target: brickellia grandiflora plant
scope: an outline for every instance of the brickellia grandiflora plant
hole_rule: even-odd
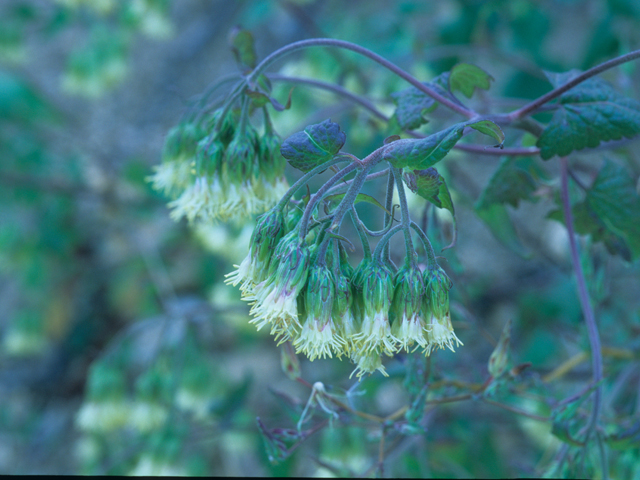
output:
[[[608,251],[630,262],[640,257],[640,199],[633,181],[623,166],[607,160],[589,186],[581,183],[571,170],[570,155],[583,149],[612,148],[640,133],[640,103],[619,93],[597,75],[640,56],[637,50],[584,71],[547,74],[552,91],[509,112],[477,112],[466,104],[478,89],[489,90],[493,77],[475,65],[461,64],[425,83],[370,50],[348,42],[324,38],[304,40],[283,47],[258,62],[250,32],[237,29],[230,39],[241,72],[215,83],[168,134],[162,161],[152,178],[153,185],[171,197],[171,216],[197,224],[258,215],[246,258],[227,277],[227,283],[240,288],[244,300],[250,303],[251,323],[268,330],[282,347],[285,371],[292,378],[310,387],[311,396],[296,429],[269,429],[258,419],[271,461],[283,460],[310,435],[328,424],[328,420],[303,430],[308,408],[322,409],[333,423],[351,414],[382,427],[379,469],[384,459],[384,440],[390,436],[419,434],[426,405],[478,398],[552,426],[552,432],[561,442],[557,454],[548,462],[546,474],[571,475],[572,468],[583,468],[602,479],[608,477],[607,449],[638,443],[638,427],[605,428],[602,417],[603,359],[598,328],[579,256],[576,232],[604,243]],[[356,410],[329,392],[322,383],[303,380],[295,354],[304,354],[310,359],[343,357],[354,363],[353,374],[360,378],[377,371],[386,376],[385,359],[403,352],[429,356],[439,349],[464,348],[462,339],[454,330],[449,309],[449,291],[454,286],[439,262],[421,221],[411,216],[405,189],[439,208],[448,210],[454,219],[449,249],[456,245],[456,212],[446,181],[436,168],[452,149],[502,156],[502,161],[475,206],[477,214],[492,227],[508,221],[503,205],[530,199],[540,179],[536,162],[558,162],[559,181],[545,179],[547,187],[557,190],[558,210],[550,214],[566,226],[580,304],[591,352],[592,382],[571,398],[556,402],[550,415],[543,416],[488,399],[502,385],[516,378],[523,365],[513,365],[509,352],[511,321],[507,325],[488,363],[489,377],[481,387],[454,397],[433,397],[424,378],[409,361],[406,386],[414,401],[386,419]],[[296,83],[304,87],[328,90],[363,108],[387,125],[387,139],[362,158],[343,150],[348,133],[330,118],[280,140],[270,115],[286,115],[292,95],[284,105],[272,96],[272,81]],[[368,99],[326,82],[269,74],[269,67],[293,52],[318,47],[348,50],[367,58],[406,81],[410,86],[391,95],[395,110],[389,118]],[[458,118],[441,130],[422,133],[429,115],[436,107],[448,109]],[[355,206],[362,201],[374,205],[381,214],[377,229],[361,220]],[[386,195],[381,199],[362,192],[365,184],[386,178]],[[319,173],[333,173],[314,193],[305,188]],[[404,239],[404,257],[392,259],[390,242]],[[286,162],[303,174],[292,182],[285,177]],[[569,200],[570,181],[581,189],[582,201]],[[466,142],[480,133],[492,139],[489,146]],[[531,116],[542,111],[551,112],[545,124]],[[345,219],[352,224],[356,239],[346,237]],[[359,250],[357,266],[349,255]],[[584,410],[583,401],[591,397],[590,409]]]

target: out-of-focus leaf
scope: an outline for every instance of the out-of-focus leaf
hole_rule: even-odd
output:
[[[415,424],[419,423],[422,418],[424,414],[426,398],[428,389],[428,385],[424,385],[423,387],[413,400],[410,407],[405,414],[405,419],[411,424]]]
[[[521,200],[534,200],[532,195],[536,188],[536,179],[544,176],[544,174],[537,166],[532,158],[513,157],[504,157],[484,189],[477,204],[476,208],[481,209],[487,208],[493,204],[503,204],[508,203],[516,208]]]
[[[488,226],[495,238],[520,256],[527,257],[529,253],[522,244],[517,234],[506,209],[502,204],[494,203],[485,208],[478,208],[476,205],[476,212],[479,218]]]
[[[471,98],[476,88],[487,90],[490,88],[490,82],[494,80],[492,76],[479,67],[471,64],[461,63],[456,65],[451,69],[449,77],[449,87],[451,91],[459,91],[468,98]]]
[[[605,440],[611,448],[622,450],[623,449],[628,449],[636,447],[640,444],[640,421],[636,421],[631,427],[621,430],[617,424],[615,433],[610,434],[605,437]]]
[[[584,200],[572,206],[572,212],[575,231],[579,234],[590,235],[595,242],[600,241],[604,243],[607,249],[611,254],[620,256],[629,262],[640,256],[640,197],[635,189],[634,182],[624,168],[610,161],[606,161],[593,184],[588,190]],[[561,208],[549,213],[548,218],[564,223],[564,216]]]
[[[607,160],[600,171],[595,181],[587,193],[587,204],[590,208],[603,222],[610,231],[624,239],[631,251],[634,259],[640,257],[640,196],[637,192],[633,181],[628,172],[622,166]]]
[[[254,38],[250,31],[243,29],[240,27],[236,27],[232,29],[229,38],[229,43],[239,67],[243,72],[247,72],[255,68],[257,61],[257,55],[255,51]]]
[[[0,119],[21,122],[28,124],[41,120],[54,120],[56,115],[52,107],[42,98],[28,85],[20,78],[8,72],[0,70]]]
[[[289,162],[293,167],[306,172],[323,163],[329,160],[340,151],[346,140],[346,135],[341,130],[339,125],[328,119],[321,123],[307,126],[302,132],[298,132],[285,139],[281,147],[281,153]]]
[[[497,345],[490,357],[488,363],[488,370],[491,376],[495,378],[499,377],[509,368],[510,360],[511,321],[511,319],[509,319],[504,327]]]
[[[559,99],[560,107],[555,112],[551,121],[538,140],[537,145],[540,149],[540,156],[546,160],[556,155],[565,156],[573,151],[596,147],[603,141],[618,140],[624,138],[631,138],[640,133],[640,102],[623,96],[613,90],[607,82],[597,78],[591,78],[564,93]],[[556,87],[565,84],[579,73],[572,71],[562,74],[548,75],[550,80]]]

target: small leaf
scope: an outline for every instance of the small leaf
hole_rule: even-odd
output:
[[[397,168],[409,168],[417,170],[426,169],[434,165],[444,158],[462,136],[465,124],[461,123],[431,135],[423,139],[402,139],[391,143],[383,150],[383,159],[388,161],[393,166]]]
[[[640,102],[626,97],[614,91],[608,83],[598,78],[591,78],[564,93],[559,99],[560,107],[555,112],[551,121],[537,141],[541,157],[546,160],[556,155],[565,156],[573,151],[596,147],[603,141],[618,140],[624,138],[631,138],[640,133]],[[553,76],[548,75],[553,83],[557,86],[564,84],[576,76],[579,72],[573,71]]]
[[[490,83],[493,77],[479,67],[471,64],[461,63],[456,65],[451,69],[449,77],[449,86],[451,91],[459,91],[468,98],[471,98],[476,88],[487,90],[490,88]]]
[[[397,92],[392,93],[391,96],[396,104],[395,116],[401,129],[406,130],[410,130],[418,128],[422,125],[428,123],[425,115],[435,110],[438,104],[435,100],[423,92],[414,87]],[[445,72],[435,78],[430,82],[423,83],[443,96],[459,104],[461,103],[453,96],[449,90],[449,72]]]
[[[257,53],[256,55],[253,35],[249,31],[237,26],[231,30],[229,37],[229,44],[232,50],[237,63],[241,71],[245,73],[254,69],[257,63]]]
[[[489,359],[488,366],[488,371],[493,378],[499,378],[509,368],[510,360],[511,321],[511,319],[509,319],[504,327],[497,345],[496,346]]]
[[[340,126],[328,119],[321,123],[307,126],[304,131],[295,133],[286,139],[281,146],[281,153],[289,162],[293,167],[305,172],[332,159],[334,155],[338,153],[346,141],[346,134],[340,130]]]
[[[454,206],[447,186],[444,178],[439,174],[435,168],[432,167],[425,170],[404,171],[403,179],[411,191],[432,203],[437,207],[449,210],[452,216],[454,229],[453,238],[451,244],[443,248],[443,250],[453,247],[457,240],[457,225]]]
[[[495,146],[502,149],[505,138],[505,136],[503,132],[499,126],[493,122],[488,120],[481,121],[466,125],[486,135],[490,136],[495,139],[499,144]]]
[[[298,358],[290,342],[284,344],[281,350],[281,367],[286,376],[291,380],[296,380],[301,377],[301,372],[300,363]]]

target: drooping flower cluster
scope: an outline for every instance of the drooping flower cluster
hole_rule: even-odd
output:
[[[378,370],[386,375],[382,360],[383,355],[391,356],[403,350],[410,352],[420,348],[425,355],[438,348],[454,349],[454,344],[462,344],[453,331],[449,311],[449,292],[451,281],[436,263],[423,272],[410,261],[396,272],[380,258],[365,258],[354,271],[349,264],[344,249],[338,246],[339,256],[328,251],[324,260],[319,259],[320,244],[326,237],[310,234],[301,239],[299,225],[286,225],[285,216],[280,209],[274,208],[259,218],[252,237],[248,255],[235,271],[227,275],[227,283],[240,286],[244,300],[251,302],[252,322],[260,329],[267,326],[279,341],[291,340],[297,353],[303,353],[312,359],[346,355],[355,363],[358,377]]]
[[[216,220],[226,221],[264,212],[273,206],[287,190],[288,186],[284,174],[285,161],[280,152],[280,139],[273,129],[269,120],[265,114],[265,133],[261,135],[246,121],[238,121],[238,114],[233,111],[226,114],[219,110],[207,121],[181,123],[170,131],[165,141],[162,164],[155,168],[155,173],[150,179],[154,188],[174,199],[168,205],[172,209],[171,216],[176,220],[186,217],[189,222],[211,223]]]

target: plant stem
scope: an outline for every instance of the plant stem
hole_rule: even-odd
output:
[[[374,259],[384,262],[383,254],[383,250],[388,243],[391,237],[403,229],[403,225],[396,225],[383,236],[377,244],[373,254]]]
[[[358,216],[354,206],[352,206],[350,212],[352,220],[362,244],[363,250],[363,255],[365,259],[371,259],[371,250],[367,235],[363,225]]]
[[[476,116],[475,112],[468,109],[442,96],[432,89],[418,80],[407,72],[379,55],[359,45],[349,42],[341,40],[326,38],[316,38],[299,41],[292,43],[281,48],[272,53],[260,62],[253,71],[247,78],[247,83],[253,83],[258,76],[271,64],[278,59],[288,54],[301,49],[317,46],[323,46],[339,48],[353,51],[372,60],[386,68],[438,102],[465,117],[470,118]]]
[[[389,118],[377,109],[374,104],[364,97],[353,93],[342,87],[342,86],[331,83],[313,79],[297,77],[292,77],[275,74],[268,75],[270,80],[302,84],[333,92],[359,105],[369,111],[372,115],[385,122],[388,122]]]
[[[383,229],[385,229],[387,225],[391,225],[393,219],[391,215],[390,215],[393,203],[393,198],[394,184],[395,182],[393,172],[389,169],[388,179],[386,193],[385,202],[385,206],[386,212],[385,212]],[[383,260],[386,261],[390,260],[390,247],[386,245],[383,255]]]
[[[348,174],[361,167],[361,165],[357,163],[351,163],[337,173],[326,182],[311,198],[305,209],[303,216],[299,224],[300,226],[300,241],[304,240],[308,231],[308,224],[314,209],[318,202],[322,199],[325,194],[335,183]],[[347,197],[346,195],[340,205],[341,205]]]
[[[392,172],[394,177],[396,188],[398,193],[401,212],[401,223],[403,230],[405,241],[406,256],[409,260],[411,266],[416,267],[416,256],[411,237],[411,232],[410,228],[411,220],[409,213],[408,206],[400,169],[396,168],[392,168]]]
[[[586,323],[592,358],[593,381],[597,386],[594,393],[594,401],[593,408],[585,439],[585,445],[597,423],[601,408],[602,390],[601,381],[603,377],[603,363],[600,339],[594,312],[589,296],[586,282],[579,255],[573,224],[573,219],[569,197],[568,176],[568,163],[566,157],[560,157],[561,175],[561,197],[566,226],[568,232],[572,263],[575,274],[581,307]],[[607,473],[603,472],[604,477]]]
[[[640,50],[636,50],[607,61],[588,70],[579,75],[565,84],[538,98],[520,108],[509,113],[506,117],[510,122],[524,117],[534,112],[542,105],[558,97],[567,91],[584,81],[596,75],[621,64],[640,58]]]
[[[347,161],[350,159],[342,157],[344,158],[336,158],[324,164],[318,166],[305,174],[292,185],[287,192],[278,203],[275,208],[282,209],[284,208],[291,198],[299,189],[310,181],[312,177],[334,165],[343,162]]]
[[[437,263],[434,250],[426,234],[416,223],[412,221],[411,226],[418,234],[422,241],[426,251],[427,255],[428,263],[428,267],[431,268],[437,266]]]

